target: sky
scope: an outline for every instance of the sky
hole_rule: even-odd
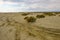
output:
[[[0,0],[0,12],[50,12],[51,11],[60,12],[60,0]]]

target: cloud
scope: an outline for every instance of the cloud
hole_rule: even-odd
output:
[[[5,1],[16,2],[22,2],[22,0],[2,0]]]
[[[28,8],[24,2],[17,3],[15,2],[9,2],[11,1],[7,2],[9,1],[3,2],[5,1],[0,1],[0,12],[19,12],[24,11]]]
[[[0,10],[1,8],[0,12],[5,11],[16,11],[14,12],[18,11],[20,12],[21,11],[60,11],[60,0],[0,0]]]

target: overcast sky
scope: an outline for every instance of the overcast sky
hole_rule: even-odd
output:
[[[46,11],[60,11],[60,0],[0,0],[0,12],[24,12],[29,11],[27,12],[31,11],[35,11],[36,12],[37,11],[41,12]]]

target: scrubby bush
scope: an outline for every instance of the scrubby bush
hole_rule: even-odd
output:
[[[27,17],[23,18],[25,19],[29,18]]]
[[[55,14],[60,14],[60,12],[55,12]]]
[[[27,22],[35,22],[36,20],[36,18],[31,16],[32,17],[24,17],[26,18],[23,18],[27,20]]]
[[[35,17],[40,18],[45,18],[45,16],[43,15],[38,15]]]
[[[23,16],[25,16],[29,14],[30,13],[22,13]]]
[[[44,15],[53,16],[55,16],[55,14],[51,12],[46,12],[48,13],[44,13]]]

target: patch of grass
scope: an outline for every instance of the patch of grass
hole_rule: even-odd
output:
[[[45,18],[45,16],[43,15],[38,15],[35,17],[40,18]]]

